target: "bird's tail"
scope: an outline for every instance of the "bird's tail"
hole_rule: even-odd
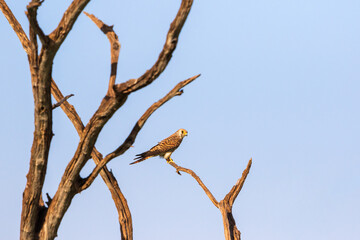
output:
[[[131,165],[141,162],[151,157],[152,156],[145,156],[146,152],[144,153],[139,154],[135,155],[138,156],[133,160],[137,160],[129,164]]]

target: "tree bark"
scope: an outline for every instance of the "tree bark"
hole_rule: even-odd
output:
[[[225,240],[239,240],[241,239],[240,232],[237,228],[236,225],[235,220],[232,213],[232,208],[228,203],[224,201],[220,201],[219,205],[219,209],[221,213],[223,221],[224,230]]]

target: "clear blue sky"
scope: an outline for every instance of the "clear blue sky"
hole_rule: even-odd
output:
[[[137,165],[129,166],[135,154],[142,152],[180,128],[188,129],[189,135],[173,156],[174,161],[183,166],[193,169],[203,180],[218,200],[222,199],[240,176],[249,159],[253,157],[253,166],[242,191],[235,202],[233,211],[235,219],[244,239],[293,240],[313,239],[320,240],[358,240],[360,233],[360,112],[360,2],[356,0],[301,0],[257,0],[253,1],[196,1],[180,36],[178,46],[167,69],[152,85],[131,95],[125,106],[116,113],[100,135],[96,146],[104,155],[113,150],[124,140],[134,123],[149,106],[163,96],[178,82],[199,73],[201,77],[184,89],[185,93],[167,103],[152,116],[129,151],[109,164],[129,204],[133,219],[134,239],[178,240],[189,239],[223,239],[223,228],[220,212],[212,204],[195,181],[188,175],[179,176],[162,159],[154,158]],[[15,239],[19,237],[19,229],[22,193],[26,182],[33,131],[33,103],[27,58],[16,36],[4,17],[0,13],[0,103],[1,149],[0,188],[2,192],[0,208],[0,239]],[[152,66],[162,47],[170,23],[177,11],[180,1],[159,0],[155,1],[92,1],[86,9],[108,24],[113,24],[122,45],[117,83],[139,76]],[[106,91],[110,68],[109,41],[85,15],[81,15],[55,58],[53,76],[64,94],[76,94],[69,101],[75,106],[83,121],[87,122],[98,106]],[[90,189],[76,196],[60,227],[58,239],[120,239],[117,213],[108,190],[99,177]],[[54,111],[54,132],[44,193],[54,194],[66,165],[76,149],[78,137],[72,125],[60,108]],[[38,14],[40,24],[46,33],[54,29],[70,1],[45,1]],[[24,13],[27,1],[8,1],[6,1],[26,31],[29,27]],[[83,173],[84,177],[94,165],[90,162]]]

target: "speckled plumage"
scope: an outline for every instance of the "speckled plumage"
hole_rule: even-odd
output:
[[[187,136],[187,131],[184,129],[180,129],[167,138],[158,143],[157,145],[153,147],[148,151],[136,155],[137,157],[133,160],[137,160],[129,164],[134,164],[145,160],[152,157],[159,156],[164,158],[168,161],[172,161],[171,157],[170,157],[173,152],[178,148],[182,141],[185,136]]]

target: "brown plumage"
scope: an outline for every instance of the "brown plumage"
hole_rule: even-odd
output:
[[[147,159],[152,157],[159,156],[164,158],[168,161],[172,161],[171,157],[170,157],[173,152],[178,148],[181,143],[183,138],[187,135],[187,131],[184,129],[179,129],[179,130],[167,138],[163,140],[149,150],[140,154],[137,154],[134,162],[130,163],[130,165],[133,164],[141,162]]]

